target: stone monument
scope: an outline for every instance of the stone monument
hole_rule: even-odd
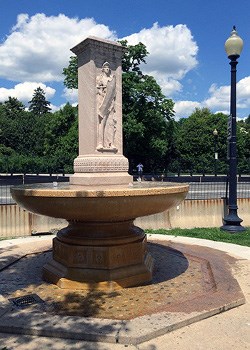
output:
[[[70,184],[85,185],[120,185],[132,183],[132,178],[128,173],[128,161],[123,155],[122,128],[122,74],[121,61],[123,53],[123,48],[119,43],[102,40],[93,37],[89,37],[71,50],[78,56],[78,97],[79,119],[79,155],[74,162],[74,174],[70,179]]]

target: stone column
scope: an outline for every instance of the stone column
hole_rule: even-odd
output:
[[[132,183],[132,177],[128,173],[128,160],[123,155],[122,128],[122,76],[121,61],[123,52],[123,48],[119,43],[92,37],[89,37],[70,50],[78,56],[78,97],[79,119],[79,155],[74,161],[74,174],[70,178],[70,184],[75,185],[122,185]]]

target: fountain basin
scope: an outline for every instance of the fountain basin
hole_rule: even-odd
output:
[[[11,193],[14,199],[19,205],[32,212],[43,215],[66,219],[69,224],[58,232],[57,236],[53,241],[53,260],[44,266],[43,275],[45,280],[57,284],[60,288],[111,290],[139,285],[149,282],[152,278],[153,260],[147,251],[146,242],[146,236],[143,230],[135,226],[133,222],[137,217],[149,215],[161,212],[179,204],[185,197],[188,191],[188,184],[149,182],[141,182],[119,186],[100,186],[96,187],[61,184],[54,186],[50,184],[40,184],[19,186],[11,188]]]
[[[64,184],[59,183],[56,187],[51,184],[37,184],[12,187],[11,192],[12,196],[16,202],[26,209],[30,211],[38,214],[70,220],[87,221],[122,221],[161,212],[177,205],[185,198],[188,190],[188,185],[184,184],[149,182],[142,182],[124,186],[89,187]]]

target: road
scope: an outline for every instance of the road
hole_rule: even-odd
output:
[[[198,182],[193,182],[195,183],[190,183],[190,189],[188,194],[187,199],[204,199],[219,199],[223,197],[226,197],[226,183],[216,182],[204,182],[206,183]],[[238,182],[237,187],[237,197],[240,198],[249,198],[250,196],[250,183],[248,182]]]
[[[202,200],[211,199],[219,199],[226,196],[226,183],[220,182],[191,182],[189,192],[186,199]],[[15,203],[12,198],[10,192],[10,185],[0,186],[0,204],[13,204]],[[238,182],[237,187],[238,198],[250,198],[250,182]]]

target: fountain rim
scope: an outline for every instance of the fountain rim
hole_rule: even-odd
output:
[[[178,183],[171,183],[165,182],[164,184],[157,182],[154,183],[150,182],[134,183],[127,186],[122,185],[114,186],[110,185],[106,186],[95,186],[67,185],[60,183],[55,187],[52,183],[34,184],[14,186],[11,189],[11,193],[15,195],[38,197],[62,197],[66,198],[89,197],[97,198],[98,197],[120,197],[160,195],[188,192],[189,184],[185,183],[180,184]]]

